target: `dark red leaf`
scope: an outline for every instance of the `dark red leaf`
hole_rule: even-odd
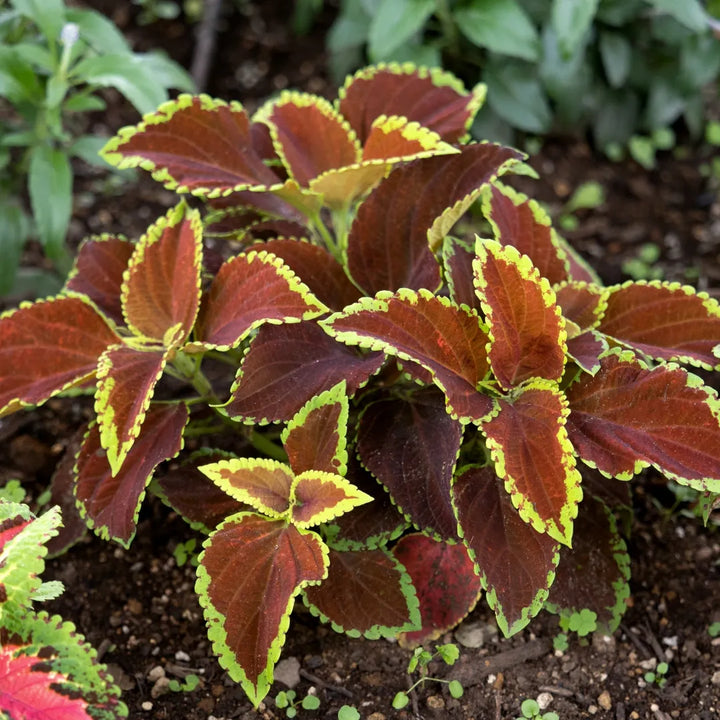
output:
[[[476,247],[477,256],[474,264],[477,291],[490,328],[491,340],[489,359],[494,374],[503,388],[509,389],[533,377],[560,380],[564,370],[566,333],[561,312],[555,301],[555,296],[546,279],[541,277],[527,256],[522,255],[512,246],[500,246],[496,241],[478,240]]]
[[[404,399],[391,397],[371,404],[364,412],[359,425],[357,449],[361,461],[386,488],[399,508],[419,530],[435,533],[443,539],[457,540],[457,523],[451,502],[450,485],[462,438],[462,426],[446,413],[442,393],[433,386],[418,391]]]
[[[84,294],[94,302],[103,314],[119,325],[124,324],[121,306],[121,288],[123,275],[135,247],[134,243],[120,237],[105,235],[86,239],[80,247],[72,270],[65,285],[66,290]]]
[[[76,461],[77,484],[75,494],[82,511],[91,527],[103,538],[116,540],[127,547],[134,536],[139,509],[147,486],[157,465],[177,455],[183,444],[182,434],[189,415],[184,404],[153,406],[148,412],[140,435],[133,445],[118,474],[113,476],[106,456],[100,444],[98,426],[94,425],[86,436]]]
[[[202,96],[181,95],[174,101],[165,104],[155,113],[147,116],[137,127],[124,128],[106,145],[101,154],[111,164],[121,168],[140,167],[151,171],[154,177],[170,189],[202,195],[218,195],[229,191],[278,185],[281,179],[264,163],[262,155],[253,146],[258,137],[252,132],[247,114],[239,103],[227,103]]]
[[[675,360],[701,366],[707,369],[715,368],[720,369],[720,358],[712,351],[720,345],[720,303],[704,294],[677,283],[661,283],[629,282],[610,289],[606,309],[599,327],[603,333],[651,357],[668,361]]]
[[[322,323],[340,340],[348,344],[382,350],[390,355],[419,363],[433,374],[434,381],[445,393],[450,411],[458,419],[479,419],[491,412],[493,406],[491,398],[475,389],[484,380],[489,368],[485,347],[488,339],[476,313],[456,306],[446,299],[437,297],[426,291],[416,293],[402,289],[395,295],[383,292],[374,300],[364,299]]]
[[[311,610],[318,613],[338,631],[353,631],[373,637],[380,635],[392,637],[414,625],[417,613],[417,603],[409,579],[392,555],[386,550],[339,551],[330,549],[328,576],[320,585],[307,588],[304,593]]]
[[[583,330],[596,327],[599,322],[600,318],[606,307],[607,289],[584,282],[571,281],[560,285],[554,288],[557,303],[560,307],[565,318],[575,323]]]
[[[208,633],[221,664],[235,681],[240,682],[255,706],[263,699],[272,682],[272,669],[280,654],[295,597],[304,586],[321,581],[326,576],[328,562],[327,549],[315,533],[303,532],[281,520],[272,520],[250,513],[241,513],[228,520],[211,535],[200,558],[197,588],[209,628]]]
[[[104,319],[85,301],[78,297],[61,297],[37,302],[4,314],[0,319],[0,416],[19,409],[25,405],[37,405],[67,388],[81,384],[94,377],[99,358],[108,346],[118,342],[119,338]]]
[[[383,365],[384,357],[381,352],[361,355],[330,337],[313,321],[294,324],[261,326],[252,342],[239,370],[231,391],[231,397],[224,409],[230,417],[262,422],[287,422],[311,398],[345,380],[348,394],[352,395]]]
[[[486,196],[484,206],[485,215],[492,224],[496,240],[502,245],[512,245],[521,253],[527,255],[543,277],[553,284],[566,280],[568,276],[568,265],[566,255],[561,247],[551,224],[551,220],[535,200],[530,200],[524,195],[509,188],[493,185]]]
[[[445,268],[446,277],[451,299],[458,305],[463,304],[480,311],[480,302],[475,291],[474,280],[473,261],[475,257],[474,249],[467,248],[461,243],[450,238],[446,238],[443,245],[443,260]]]
[[[403,633],[400,637],[401,644],[412,647],[435,639],[458,624],[475,606],[481,594],[481,583],[466,549],[463,544],[450,545],[444,542],[438,542],[420,533],[403,536],[393,549],[394,556],[404,565],[412,580],[419,601],[422,626],[420,630]]]
[[[521,519],[491,466],[472,468],[458,477],[453,486],[453,494],[464,539],[482,574],[488,602],[496,615],[499,626],[506,636],[512,635],[526,625],[543,607],[558,561],[558,543],[545,533],[539,533]]]
[[[666,475],[700,490],[720,491],[720,425],[717,396],[696,377],[679,368],[660,366],[650,370],[628,352],[613,351],[601,360],[601,370],[593,377],[584,375],[566,391],[570,407],[568,430],[571,441],[578,455],[590,465],[613,476],[628,479],[644,467],[652,464]]]
[[[569,356],[586,372],[592,375],[596,374],[600,368],[600,356],[606,352],[608,348],[608,342],[602,334],[594,330],[589,330],[567,340],[567,351]]]
[[[198,211],[189,209],[182,202],[153,224],[139,242],[130,262],[123,286],[123,313],[130,328],[136,335],[163,343],[167,346],[178,346],[186,340],[192,329],[197,315],[200,297],[200,275],[202,256],[202,228]]]

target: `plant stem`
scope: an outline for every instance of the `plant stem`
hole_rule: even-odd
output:
[[[253,429],[250,435],[250,439],[254,447],[259,451],[271,458],[283,462],[287,462],[287,455],[284,449],[265,436]]]

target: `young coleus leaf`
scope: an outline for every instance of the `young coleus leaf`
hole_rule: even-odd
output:
[[[591,375],[595,375],[601,368],[600,358],[605,355],[609,348],[609,343],[605,336],[600,332],[596,330],[588,330],[567,339],[567,355],[571,359],[585,372]]]
[[[566,391],[570,409],[567,425],[569,438],[578,456],[586,463],[604,473],[627,480],[643,468],[652,465],[665,475],[701,491],[720,492],[720,457],[716,449],[720,446],[720,405],[716,392],[705,386],[699,378],[672,364],[650,369],[630,352],[615,348],[602,358],[600,371],[593,377],[584,375]]]
[[[393,63],[364,68],[348,78],[340,91],[336,106],[363,144],[369,136],[374,121],[380,116],[403,116],[438,133],[445,142],[452,143],[460,141],[467,133],[474,117],[484,100],[486,89],[484,85],[477,85],[471,93],[467,92],[460,81],[449,73],[436,69]]]
[[[519,388],[507,398],[498,399],[498,412],[490,419],[481,424],[498,476],[502,479],[521,518],[539,532],[544,532],[557,541],[569,546],[572,538],[573,523],[582,495],[580,474],[576,467],[574,452],[565,426],[568,413],[567,400],[554,382],[545,380],[534,380]]]
[[[602,501],[587,496],[580,507],[577,521],[584,531],[575,536],[572,548],[561,547],[559,566],[545,606],[547,610],[567,618],[571,615],[586,610],[593,612],[602,632],[611,633],[616,630],[627,607],[626,601],[629,597],[630,561],[625,543],[619,535],[614,517]]]
[[[60,297],[24,305],[0,316],[0,417],[26,406],[37,405],[65,390],[81,385],[94,378],[99,358],[107,348],[119,342],[119,338],[107,320],[100,315],[84,297]]]
[[[399,633],[417,629],[420,621],[418,603],[411,580],[403,567],[387,549],[344,551],[331,549],[329,553],[328,575],[321,584],[306,588],[303,593],[304,600],[311,612],[332,625],[335,630],[356,636],[361,634],[370,639],[381,637],[395,638]]]
[[[361,205],[350,231],[347,252],[348,270],[355,283],[370,296],[381,290],[395,290],[403,288],[436,290],[440,284],[439,267],[432,250],[439,246],[442,238],[481,192],[483,187],[520,158],[516,151],[489,143],[480,143],[462,147],[457,155],[425,158],[395,169],[371,194]]]
[[[392,395],[372,403],[364,410],[359,423],[357,450],[361,462],[383,484],[402,513],[421,531],[433,533],[446,540],[457,540],[457,522],[451,502],[450,486],[462,439],[462,425],[447,414],[443,394],[432,386],[417,391],[403,398]]]
[[[566,356],[566,338],[565,321],[556,302],[554,293],[546,279],[542,277],[526,255],[521,255],[512,245],[502,246],[496,241],[478,239],[476,243],[476,258],[473,264],[476,281],[476,289],[489,326],[490,344],[488,358],[494,374],[501,386],[507,390],[531,378],[536,377],[559,381],[563,374]]]
[[[569,281],[555,285],[553,289],[555,293],[556,301],[566,319],[574,323],[582,330],[594,329],[598,327],[607,307],[608,289],[585,282]]]
[[[240,513],[229,518],[205,541],[199,561],[196,589],[208,624],[208,633],[220,662],[234,681],[239,681],[255,708],[267,693],[272,683],[273,668],[279,656],[296,596],[307,585],[319,583],[327,575],[328,549],[316,533],[299,529],[283,520],[271,520],[253,513]]]
[[[188,412],[184,403],[152,406],[148,411],[140,433],[132,445],[122,466],[115,475],[112,471],[107,455],[102,451],[98,424],[93,425],[87,433],[77,458],[75,470],[77,477],[75,493],[79,508],[89,526],[104,539],[113,539],[127,547],[134,536],[139,509],[147,486],[157,465],[177,455],[183,447],[183,432],[188,419]]]
[[[259,328],[243,359],[231,389],[230,398],[222,410],[231,418],[261,424],[269,422],[288,422],[308,400],[342,382],[346,383],[348,395],[352,395],[380,370],[385,360],[384,354],[377,352],[360,354],[355,350],[335,341],[314,321],[276,325],[266,324]]]
[[[677,361],[710,370],[720,370],[718,351],[720,344],[720,303],[706,294],[678,283],[631,281],[608,289],[607,305],[598,329],[614,340],[634,350],[661,361]]]
[[[139,125],[122,129],[101,151],[101,156],[109,163],[119,168],[140,167],[151,172],[154,178],[170,189],[207,197],[213,197],[245,189],[262,190],[282,185],[282,180],[264,163],[262,135],[255,132],[247,114],[238,102],[228,103],[203,96],[192,96],[184,94],[165,104],[154,113],[147,115]]]
[[[234,257],[225,262],[217,274],[203,303],[195,330],[195,341],[187,344],[184,349],[189,352],[213,349],[227,350],[236,346],[254,329],[265,323],[297,322],[317,317],[330,310],[312,294],[307,287],[281,259],[267,252],[254,250]]]
[[[381,292],[373,299],[366,298],[319,323],[340,342],[376,350],[383,350],[386,354],[417,363],[431,373],[433,380],[445,393],[448,410],[452,416],[462,422],[487,416],[493,410],[493,400],[476,389],[484,381],[489,370],[486,348],[488,336],[475,312],[455,305],[446,298],[436,296],[427,290],[413,291],[401,289],[397,293]]]
[[[510,500],[492,466],[470,468],[457,477],[453,484],[453,501],[457,510],[459,525],[465,543],[479,570],[488,603],[495,613],[498,625],[507,637],[524,628],[542,608],[553,580],[559,557],[558,553],[559,545],[547,534],[538,532],[522,519]]]
[[[521,253],[528,256],[541,275],[553,284],[567,280],[569,264],[566,254],[551,224],[551,219],[536,201],[508,187],[496,183],[484,189],[483,198],[483,212],[493,228],[495,240],[502,245],[512,245]]]
[[[406,569],[416,590],[419,603],[421,619],[421,629],[403,633],[398,637],[402,646],[414,647],[435,639],[460,622],[475,606],[481,594],[481,581],[475,571],[473,563],[464,545],[439,542],[419,533],[403,536],[393,549],[393,553]]]

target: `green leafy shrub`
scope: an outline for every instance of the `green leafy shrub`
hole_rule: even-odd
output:
[[[0,127],[0,296],[14,291],[40,293],[50,285],[59,288],[73,261],[66,244],[66,235],[72,207],[73,174],[71,158],[80,158],[92,164],[103,165],[97,154],[104,142],[101,138],[86,133],[86,113],[106,108],[98,90],[105,87],[115,87],[141,112],[147,112],[168,99],[167,88],[193,89],[192,81],[181,68],[160,53],[134,54],[122,35],[107,18],[93,10],[66,7],[61,0],[10,0],[9,7],[0,10],[0,101],[5,107]],[[17,274],[20,257],[26,239],[36,237],[60,277],[56,278],[31,270]],[[25,192],[29,198],[29,215],[23,200]]]
[[[469,143],[467,133],[482,100],[482,88],[468,93],[455,77],[439,70],[392,65],[367,68],[348,78],[334,103],[306,93],[285,92],[249,116],[240,103],[183,95],[116,135],[101,153],[115,167],[142,167],[171,190],[194,196],[195,209],[183,198],[136,241],[108,234],[85,241],[62,293],[0,316],[0,416],[79,389],[94,394],[95,417],[61,473],[87,523],[98,535],[127,546],[135,535],[139,509],[149,488],[206,536],[197,569],[196,588],[218,660],[256,706],[268,694],[296,600],[338,631],[369,638],[392,637],[411,648],[432,641],[462,620],[484,594],[504,634],[516,633],[544,608],[559,615],[565,629],[611,631],[618,626],[628,595],[629,559],[613,513],[622,496],[617,487],[648,467],[709,497],[720,492],[720,403],[716,392],[683,366],[720,369],[720,304],[706,294],[676,283],[633,281],[607,287],[555,230],[540,204],[507,186],[513,171],[524,170],[519,151],[489,142]],[[476,234],[455,234],[467,209],[479,205]]]
[[[482,81],[488,85],[488,105],[480,114],[474,133],[478,137],[513,142],[509,127],[528,133],[579,132],[589,127],[596,147],[616,153],[633,139],[634,155],[645,159],[655,148],[652,138],[682,117],[695,138],[700,137],[706,120],[701,90],[720,75],[720,44],[710,30],[712,18],[699,0],[471,0],[343,0],[339,15],[328,36],[331,68],[338,79],[368,59],[372,62],[395,60],[445,66],[470,83]],[[717,3],[711,3],[710,11],[720,12]]]

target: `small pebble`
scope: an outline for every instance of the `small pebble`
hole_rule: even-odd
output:
[[[594,705],[591,704],[588,708],[588,713],[592,715],[595,715],[598,711],[598,707]]]
[[[440,696],[436,695],[432,695],[428,697],[426,702],[428,707],[431,709],[445,709],[445,704],[444,699]]]
[[[380,712],[375,712],[368,716],[368,720],[386,720],[386,719],[385,715]]]
[[[278,662],[274,669],[274,679],[279,682],[283,683],[287,688],[294,688],[300,683],[300,661],[295,657],[288,657]]]
[[[153,707],[153,703],[149,701],[145,701],[141,704],[141,708],[145,711],[151,711]]]
[[[176,661],[181,662],[189,662],[190,660],[190,656],[185,652],[181,650],[175,653],[175,657]]]
[[[604,710],[608,711],[611,709],[612,705],[611,697],[608,691],[603,691],[597,698],[598,705]]]
[[[720,671],[715,671],[712,676],[711,679],[711,684],[714,685],[720,685]]]
[[[170,682],[169,678],[165,677],[159,677],[155,682],[150,692],[152,698],[155,699],[169,692],[169,688]]]
[[[155,682],[162,677],[165,677],[166,673],[163,667],[158,665],[153,667],[147,674],[147,679],[151,682]]]
[[[542,692],[537,696],[536,701],[541,711],[547,709],[552,702],[553,698],[552,694],[548,692]]]

